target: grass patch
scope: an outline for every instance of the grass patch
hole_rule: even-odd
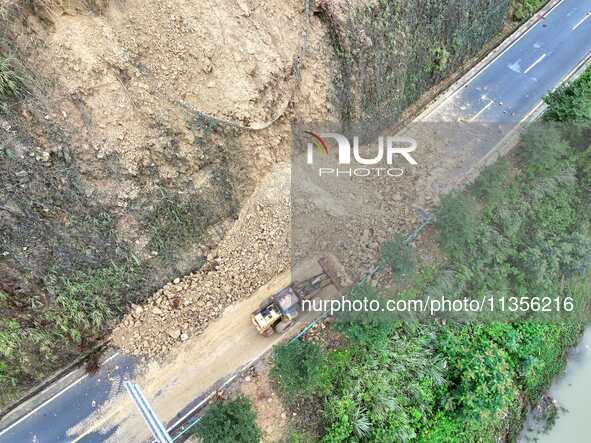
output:
[[[158,199],[153,211],[150,212],[146,218],[146,223],[150,238],[148,245],[149,250],[156,252],[165,259],[173,258],[175,252],[189,244],[198,244],[202,238],[205,228],[214,221],[209,217],[211,210],[194,195],[190,201],[183,199],[180,195],[161,189],[158,195]]]
[[[80,344],[83,338],[88,339],[100,333],[110,321],[122,314],[127,303],[132,299],[131,295],[137,292],[141,282],[140,269],[136,262],[130,262],[118,264],[113,263],[106,267],[85,272],[77,272],[69,276],[60,276],[52,275],[47,287],[54,298],[53,304],[45,314],[45,318],[54,326],[56,335],[72,340],[75,344]]]
[[[179,198],[174,197],[164,197],[157,206],[151,218],[150,223],[151,238],[148,247],[160,253],[167,253],[173,250],[175,245],[179,243],[191,234],[199,235],[194,226],[189,205],[185,203],[181,203]],[[178,235],[171,235],[173,233]]]
[[[196,428],[194,434],[200,438],[203,443],[258,443],[261,439],[262,433],[256,424],[256,415],[248,398],[244,396],[239,396],[232,400],[228,400],[214,404],[207,409],[201,421]]]
[[[22,80],[14,69],[9,59],[0,56],[0,105],[3,105],[5,100],[10,97],[13,97],[17,95],[22,87]]]

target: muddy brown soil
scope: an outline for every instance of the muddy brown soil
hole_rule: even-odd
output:
[[[357,187],[356,183],[321,185],[292,168],[293,121],[337,121],[342,115],[334,88],[344,75],[324,11],[347,6],[338,1],[329,9],[295,0],[210,0],[195,3],[188,0],[44,1],[9,0],[0,10],[10,50],[26,63],[28,97],[10,109],[10,118],[0,121],[5,132],[18,141],[18,155],[36,165],[24,175],[37,178],[37,188],[50,177],[64,186],[54,186],[40,209],[56,220],[50,235],[83,231],[84,236],[105,243],[94,227],[81,223],[108,213],[107,248],[87,248],[80,242],[83,253],[98,256],[84,265],[83,270],[106,267],[122,254],[139,268],[146,280],[126,282],[125,299],[116,302],[116,313],[102,331],[110,331],[113,344],[132,354],[147,357],[165,357],[176,347],[198,335],[229,306],[250,294],[297,261],[318,253],[334,253],[355,278],[374,265],[381,245],[395,232],[410,232],[419,220],[421,210],[430,208],[455,170],[461,167],[457,158],[442,162],[447,153],[430,142],[421,147],[418,167],[408,167],[399,179]],[[55,257],[65,257],[73,264],[82,251],[63,251],[63,245],[48,245],[38,238],[38,249],[47,249],[46,254],[24,254],[32,245],[16,242],[0,266],[17,270],[14,281],[30,275],[17,267],[53,272]],[[80,213],[74,213],[70,202],[59,198],[67,187],[75,187]],[[42,293],[48,277],[42,272],[24,286],[31,294],[37,286]],[[365,209],[354,206],[356,194],[358,203],[371,194],[371,204]],[[57,275],[77,275],[77,267]],[[303,185],[300,189],[292,188],[292,177]]]
[[[269,377],[269,371],[271,367],[268,361],[258,365],[246,374],[242,379],[242,383],[239,388],[241,393],[247,396],[252,401],[257,417],[257,424],[261,429],[263,434],[262,438],[262,442],[267,443],[279,443],[286,440],[285,439],[288,434],[289,423],[293,413],[289,413],[283,406],[279,396],[273,389]]]

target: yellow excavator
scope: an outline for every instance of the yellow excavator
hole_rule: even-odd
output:
[[[260,334],[268,337],[275,333],[281,334],[294,324],[301,311],[301,301],[310,298],[322,289],[333,283],[340,293],[340,287],[337,274],[326,257],[318,259],[322,272],[306,280],[299,282],[295,282],[264,300],[256,311],[251,314],[252,323]]]

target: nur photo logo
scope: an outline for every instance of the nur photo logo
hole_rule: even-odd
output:
[[[303,131],[310,137],[307,144],[306,161],[307,165],[314,165],[316,160],[323,165],[317,169],[319,176],[354,176],[359,177],[372,176],[382,176],[399,177],[404,174],[404,169],[394,166],[396,162],[401,160],[413,166],[418,164],[411,154],[417,147],[417,142],[413,138],[402,136],[379,136],[376,145],[368,145],[361,148],[358,136],[353,136],[352,143],[345,135],[334,132],[318,133],[310,131]],[[335,152],[337,162],[334,166],[329,164],[334,157],[333,152]],[[336,143],[336,150],[331,148],[328,139]]]

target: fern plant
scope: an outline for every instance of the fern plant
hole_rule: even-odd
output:
[[[19,90],[22,85],[22,81],[21,79],[12,67],[10,62],[7,58],[0,57],[0,100],[8,97],[17,95]]]

